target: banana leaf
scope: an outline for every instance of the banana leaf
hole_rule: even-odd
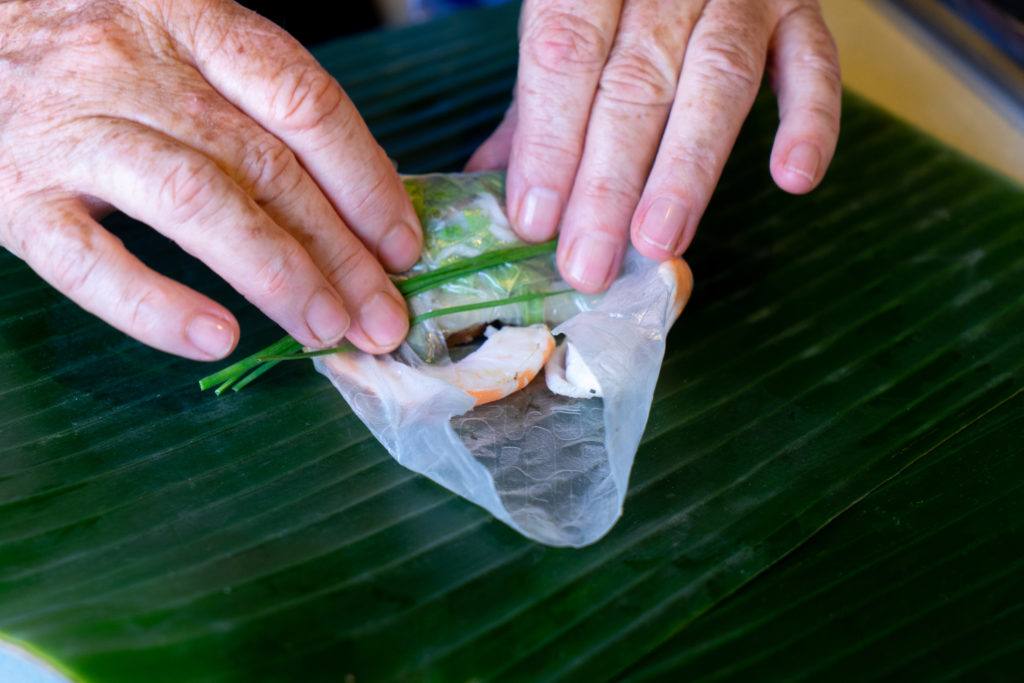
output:
[[[718,641],[715,629],[777,622],[759,596],[794,597],[820,569],[823,584],[848,564],[872,576],[879,555],[919,536],[955,542],[952,509],[939,502],[892,531],[868,513],[971,487],[983,492],[997,470],[973,464],[999,450],[1000,487],[1021,479],[1019,397],[1024,385],[1024,193],[853,96],[846,96],[841,148],[823,188],[804,198],[788,197],[772,186],[766,167],[776,115],[770,97],[758,101],[688,257],[697,280],[693,298],[672,336],[622,521],[606,539],[582,551],[546,549],[523,539],[475,507],[394,464],[326,382],[302,364],[281,367],[244,392],[219,399],[197,393],[194,382],[208,368],[144,348],[76,309],[9,255],[0,255],[0,631],[59,662],[75,676],[87,681],[384,680],[604,680],[705,666],[675,659],[681,649]],[[501,116],[515,75],[515,6],[462,14],[443,22],[329,44],[316,53],[341,80],[402,172],[455,169]],[[106,224],[151,266],[225,302],[240,316],[245,354],[280,334],[210,272],[144,227],[116,215]],[[825,630],[800,651],[809,673],[856,655]],[[913,626],[928,591],[873,605],[876,624]],[[961,549],[980,570],[964,575],[976,592],[1004,566],[984,545]],[[1020,537],[995,506],[978,506],[989,544]],[[823,585],[803,602],[810,627],[839,596]],[[909,653],[867,649],[882,655],[876,674]],[[903,555],[904,565],[938,578],[916,555]],[[746,657],[758,654],[746,640],[737,644]]]
[[[1024,496],[1022,492],[1020,435],[1024,434],[1024,394],[1019,393],[955,434],[935,452],[843,514],[800,549],[663,644],[627,672],[624,681],[740,680],[1012,680],[1018,677],[1024,657],[1024,589],[1019,578],[1024,564]]]

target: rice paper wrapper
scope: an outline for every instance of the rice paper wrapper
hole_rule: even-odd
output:
[[[549,391],[542,371],[527,387],[500,400],[474,407],[474,397],[451,383],[419,371],[426,361],[448,363],[445,334],[473,320],[435,319],[419,326],[397,352],[383,357],[354,352],[314,359],[317,369],[331,380],[351,407],[398,462],[480,506],[527,537],[551,546],[585,546],[603,537],[620,516],[635,455],[644,430],[665,349],[665,337],[690,292],[688,281],[680,297],[678,272],[629,251],[621,275],[603,297],[565,296],[548,298],[541,311],[501,307],[477,315],[476,322],[493,314],[509,325],[537,323],[536,315],[557,326],[552,331],[571,343],[601,385],[602,398],[569,398]],[[503,173],[410,176],[404,180],[424,227],[424,257],[410,275],[518,242],[505,217]],[[491,300],[530,290],[563,288],[552,259],[504,265],[412,298],[409,305],[415,313],[470,301]]]
[[[574,345],[602,386],[603,398],[575,399],[550,393],[541,373],[528,387],[501,400],[474,408],[474,398],[452,384],[417,372],[418,358],[407,345],[388,357],[356,353],[315,359],[316,368],[332,381],[355,412],[399,463],[477,504],[530,539],[549,545],[580,547],[593,543],[609,531],[621,514],[633,461],[647,420],[665,348],[665,337],[677,314],[673,289],[656,264],[630,251],[621,276],[594,308],[579,313],[552,330]]]
[[[420,261],[405,275],[413,276],[438,269],[460,260],[506,248],[524,246],[509,225],[504,206],[505,173],[491,171],[478,173],[430,174],[404,177],[403,181],[423,226],[424,243]],[[413,315],[437,309],[490,300],[497,300],[537,291],[570,288],[560,278],[552,255],[496,266],[464,277],[410,298],[409,307]],[[590,307],[598,297],[575,293],[532,302],[497,306],[488,310],[454,314],[428,320],[411,328],[407,341],[418,356],[434,363],[448,358],[446,339],[452,332],[472,327],[481,321],[500,320],[507,325],[522,326],[544,322],[555,325]]]

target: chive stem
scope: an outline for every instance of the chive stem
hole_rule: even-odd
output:
[[[215,392],[218,396],[230,388],[237,392],[281,362],[287,360],[299,360],[353,350],[351,344],[346,343],[332,348],[300,353],[302,346],[288,335],[267,347],[219,371],[200,379],[199,384],[201,391],[216,387]],[[543,243],[499,249],[454,262],[431,271],[395,281],[396,287],[405,298],[437,288],[450,281],[495,267],[528,259],[554,252],[557,246],[557,239]],[[571,289],[529,293],[496,300],[472,303],[429,311],[411,318],[412,325],[440,316],[534,301],[561,294],[572,293]]]
[[[330,348],[316,350],[307,352],[260,356],[259,360],[266,363],[293,360],[301,360],[344,352],[354,351],[355,347],[349,343],[346,343],[341,345]]]
[[[557,240],[552,240],[544,243],[506,248],[483,253],[478,256],[457,261],[428,272],[413,276],[395,283],[401,294],[406,298],[438,287],[452,280],[487,269],[536,257],[545,254],[554,252],[557,246]]]
[[[477,302],[433,310],[411,318],[411,326],[426,320],[447,315],[536,301],[558,295],[575,293],[572,289],[559,290],[527,293],[506,298]],[[281,361],[302,360],[356,350],[352,345],[347,343],[336,347],[293,354],[266,355],[258,356],[257,361],[264,363],[275,363]],[[245,384],[235,387],[236,392]]]
[[[411,324],[415,325],[430,319],[452,314],[498,307],[515,304],[532,302],[554,296],[574,293],[574,289],[563,289],[550,291],[532,292],[501,299],[477,302],[428,311],[412,318]]]
[[[265,355],[271,355],[279,353],[289,353],[301,347],[292,337],[286,336],[255,354],[241,360],[217,372],[202,378],[199,382],[200,389],[204,391],[217,385],[222,393],[226,388],[223,384],[237,380],[248,371],[260,364],[258,357]]]
[[[230,379],[229,379],[216,388],[214,392],[216,396],[220,396],[229,388],[236,383],[241,375],[239,375]]]
[[[247,375],[239,380],[232,388],[233,392],[238,392],[250,383],[277,365],[277,361],[265,362],[261,361],[260,365],[254,369]]]

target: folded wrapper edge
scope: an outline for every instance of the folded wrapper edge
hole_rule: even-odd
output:
[[[313,359],[317,370],[329,378],[357,415],[399,463],[490,511],[494,516],[531,539],[553,546],[583,547],[605,536],[621,514],[633,461],[647,421],[665,349],[665,336],[686,303],[692,288],[692,275],[682,259],[657,264],[630,250],[621,275],[594,309],[579,313],[552,330],[574,346],[603,387],[603,399],[559,399],[545,416],[530,408],[549,393],[541,376],[519,395],[534,392],[534,398],[512,395],[492,405],[474,408],[474,398],[459,388],[398,361],[397,354],[376,357],[358,351]],[[582,402],[584,434],[560,441],[550,436],[567,430],[557,412],[575,407],[569,402]],[[546,445],[523,448],[520,431],[549,433],[537,442]],[[569,459],[581,472],[556,470],[547,461]],[[520,479],[530,474],[541,493],[534,493]],[[509,463],[496,464],[506,451],[521,453]]]

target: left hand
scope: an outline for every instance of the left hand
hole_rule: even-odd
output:
[[[501,125],[471,158],[468,170],[508,166],[507,203],[515,231],[528,242],[549,240],[561,229],[557,263],[565,280],[583,292],[603,291],[618,274],[629,236],[639,253],[660,260],[680,255],[690,243],[740,129],[758,91],[769,52],[781,119],[770,161],[772,177],[783,190],[797,194],[809,192],[820,182],[835,150],[839,128],[841,90],[836,49],[815,0],[525,0],[520,21],[520,65],[514,102]]]

